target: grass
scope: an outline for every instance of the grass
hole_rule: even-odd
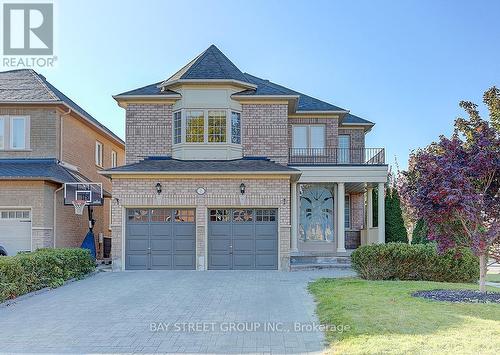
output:
[[[309,289],[317,301],[317,313],[321,323],[327,325],[344,326],[345,331],[327,331],[326,338],[330,345],[328,353],[351,354],[435,354],[497,354],[500,347],[500,304],[475,304],[438,302],[412,297],[412,293],[419,290],[444,289],[477,289],[477,285],[411,281],[369,281],[358,279],[320,279],[310,284]]]
[[[488,273],[486,277],[486,281],[491,282],[500,283],[500,273]]]

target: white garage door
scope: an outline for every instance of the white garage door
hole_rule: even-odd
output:
[[[0,245],[6,250],[8,255],[14,255],[21,251],[31,251],[31,227],[30,210],[20,209],[0,209]]]

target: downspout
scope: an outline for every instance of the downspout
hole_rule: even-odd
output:
[[[53,241],[53,247],[56,248],[57,226],[56,228],[57,223],[56,219],[57,215],[57,193],[63,189],[64,189],[64,185],[62,185],[62,186],[54,191],[54,195],[53,214],[53,220],[54,218],[53,225],[53,230],[54,236]]]
[[[71,110],[73,109],[69,108],[68,111],[60,115],[60,143],[59,160],[62,161],[63,159],[63,118],[68,115],[73,111]]]

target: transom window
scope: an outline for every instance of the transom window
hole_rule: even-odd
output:
[[[215,222],[226,222],[230,221],[230,214],[229,210],[225,209],[211,209],[210,212],[210,221]]]
[[[276,221],[276,210],[274,209],[260,209],[256,210],[256,221],[259,222],[272,222]]]
[[[173,113],[173,122],[172,135],[174,144],[189,143],[222,143],[241,144],[241,114],[232,110],[220,109],[206,110],[181,110]]]
[[[30,211],[28,210],[0,210],[0,219],[29,219],[30,217]]]
[[[325,125],[293,125],[292,137],[293,151],[295,155],[323,155],[325,152]]]

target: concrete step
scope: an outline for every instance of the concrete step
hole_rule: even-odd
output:
[[[351,260],[349,256],[291,256],[291,264],[350,264]]]

